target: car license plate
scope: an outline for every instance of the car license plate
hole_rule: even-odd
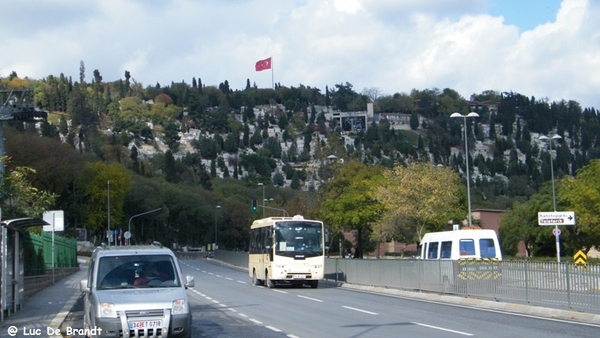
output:
[[[306,276],[304,275],[293,275],[293,278],[296,279],[306,279]]]
[[[160,320],[149,320],[145,321],[130,321],[129,324],[129,329],[133,329],[154,328],[163,326],[162,325],[162,321]]]

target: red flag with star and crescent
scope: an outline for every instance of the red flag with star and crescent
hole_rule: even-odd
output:
[[[269,69],[271,69],[271,57],[268,58],[263,60],[258,60],[260,61],[256,62],[255,69],[257,71],[261,71]]]

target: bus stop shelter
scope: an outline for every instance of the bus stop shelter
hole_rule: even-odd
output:
[[[24,265],[23,248],[21,234],[30,227],[48,225],[50,225],[42,219],[38,218],[18,218],[20,219],[5,220],[0,223],[1,230],[0,241],[0,249],[1,253],[0,260],[0,309],[0,321],[4,320],[5,315],[18,311],[22,306],[24,302]]]

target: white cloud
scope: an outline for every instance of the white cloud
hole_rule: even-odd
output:
[[[36,78],[63,73],[78,80],[80,59],[85,62],[88,80],[93,69],[98,69],[106,82],[122,78],[125,70],[145,86],[158,82],[163,85],[199,77],[205,85],[217,85],[227,79],[233,89],[243,89],[247,79],[261,87],[270,87],[271,72],[254,72],[254,62],[273,55],[275,81],[288,86],[306,85],[323,89],[327,86],[349,81],[358,92],[367,87],[377,87],[387,94],[434,87],[454,89],[467,98],[484,90],[515,91],[525,95],[554,100],[574,99],[586,106],[600,107],[598,94],[600,66],[600,4],[590,0],[564,0],[555,20],[520,33],[518,27],[506,25],[502,17],[485,15],[486,0],[450,0],[442,2],[431,0],[300,0],[294,1],[260,0],[154,1],[122,0],[94,1],[62,0],[59,4],[47,5],[45,1],[18,2],[7,8],[0,23],[0,40],[3,44],[0,56],[0,76],[7,76],[13,69],[21,76]]]

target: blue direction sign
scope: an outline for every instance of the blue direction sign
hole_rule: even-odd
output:
[[[570,225],[575,225],[575,212],[569,211],[563,211],[559,212],[538,212],[538,224],[542,226]]]

